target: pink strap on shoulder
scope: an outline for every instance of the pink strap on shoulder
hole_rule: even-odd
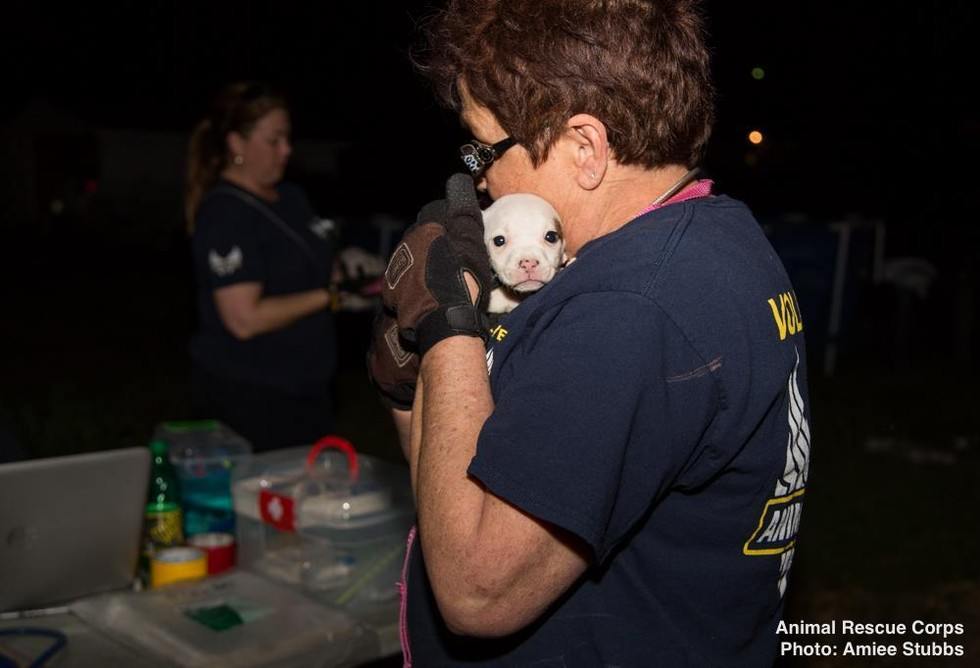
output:
[[[679,203],[685,201],[710,196],[713,185],[713,181],[709,179],[702,179],[693,183],[667,200],[658,204],[652,204],[636,215],[638,217],[655,210],[671,204]]]

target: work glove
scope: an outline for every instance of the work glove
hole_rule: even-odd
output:
[[[384,260],[379,256],[356,246],[348,246],[339,252],[335,260],[337,279],[337,287],[340,291],[363,295],[376,281],[380,292],[380,278],[386,267]]]
[[[413,402],[420,361],[420,354],[446,336],[460,333],[487,338],[488,328],[484,313],[489,297],[492,273],[483,239],[482,214],[478,205],[471,177],[458,173],[447,181],[446,199],[431,202],[422,208],[415,223],[406,233],[393,254],[382,281],[383,306],[375,319],[367,362],[369,378],[385,404],[392,408],[409,410]],[[470,271],[479,287],[479,300],[473,306],[461,274],[464,269]]]
[[[382,293],[383,307],[396,319],[403,347],[422,356],[437,343],[447,337],[457,335],[475,336],[486,340],[488,331],[485,313],[490,291],[492,272],[483,239],[482,213],[478,204],[472,178],[463,174],[455,174],[447,180],[445,200],[431,203],[422,209],[415,224],[408,229],[393,253],[385,272]],[[475,304],[471,301],[464,277],[468,272],[477,284],[478,296]]]
[[[411,410],[414,399],[420,362],[418,354],[404,349],[401,344],[397,322],[387,311],[381,308],[376,315],[372,329],[372,338],[367,355],[367,367],[369,379],[385,405],[398,410]]]

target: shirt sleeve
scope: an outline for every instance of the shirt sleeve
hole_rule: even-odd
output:
[[[543,315],[515,345],[494,381],[495,410],[483,427],[469,472],[494,494],[539,519],[572,532],[587,543],[600,563],[673,483],[684,467],[703,450],[705,433],[717,406],[717,393],[709,362],[701,359],[675,325],[652,301],[638,294],[610,292],[579,295]]]
[[[254,220],[255,214],[247,205],[229,196],[215,195],[203,204],[197,218],[194,239],[194,252],[199,274],[207,285],[214,289],[242,282],[265,282],[267,271]]]

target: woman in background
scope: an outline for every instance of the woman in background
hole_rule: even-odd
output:
[[[227,85],[217,96],[208,115],[197,124],[189,144],[185,214],[192,234],[199,326],[191,341],[193,405],[199,415],[219,419],[249,440],[255,451],[306,444],[334,430],[330,387],[336,364],[336,338],[329,287],[336,248],[332,223],[317,217],[301,187],[282,180],[291,153],[289,112],[284,98],[261,83]]]

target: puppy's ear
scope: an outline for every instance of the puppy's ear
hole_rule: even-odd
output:
[[[481,215],[484,231],[487,231],[495,225],[496,215],[497,211],[491,206],[483,210]]]

